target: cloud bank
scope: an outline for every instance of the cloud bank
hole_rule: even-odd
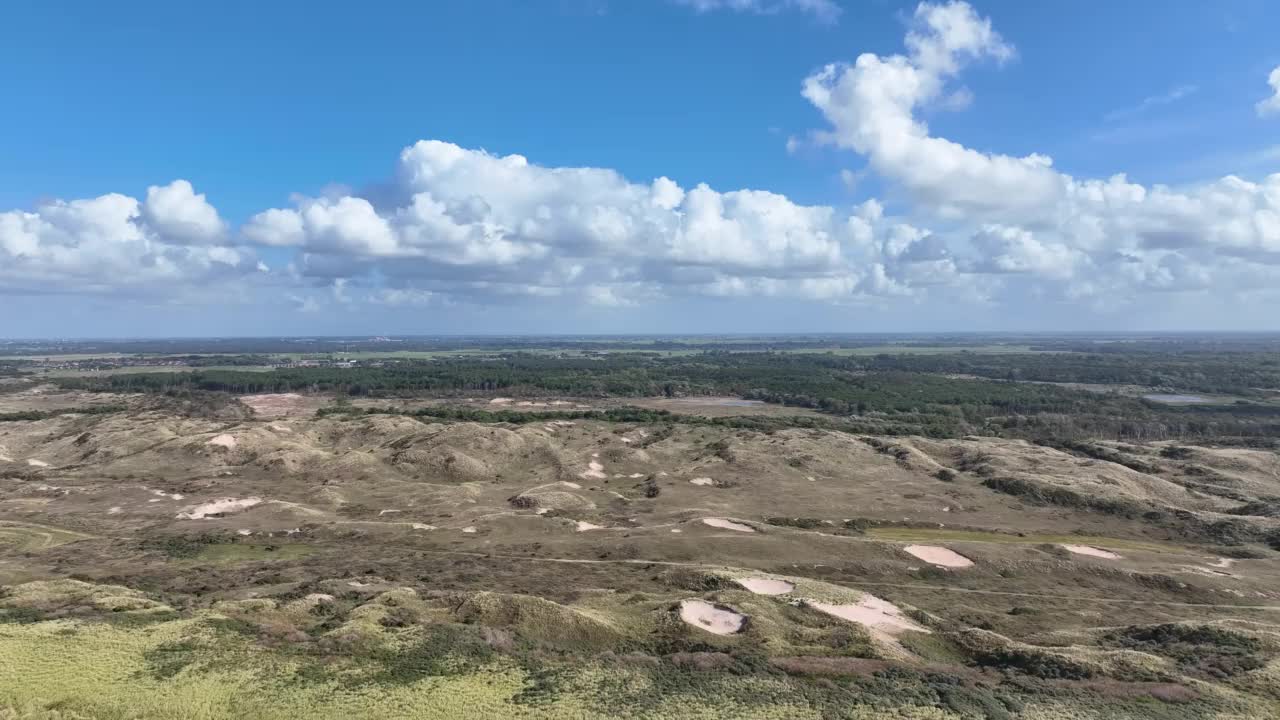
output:
[[[995,68],[1017,60],[1015,47],[966,2],[918,5],[897,55],[863,54],[850,63],[831,63],[803,80],[801,93],[828,125],[811,133],[820,143],[861,156],[895,200],[891,207],[877,198],[843,206],[805,204],[769,190],[685,187],[666,177],[637,181],[608,168],[544,166],[518,155],[497,155],[435,139],[404,147],[387,181],[370,193],[343,192],[297,197],[286,207],[264,208],[235,228],[185,179],[149,188],[143,200],[116,194],[0,213],[0,293],[179,297],[213,289],[253,287],[274,291],[281,304],[305,311],[365,304],[387,308],[419,308],[448,303],[531,303],[553,298],[602,307],[625,307],[685,297],[787,298],[826,303],[1076,303],[1099,309],[1171,293],[1197,293],[1218,298],[1273,294],[1280,271],[1280,173],[1254,183],[1233,175],[1184,188],[1135,184],[1123,176],[1081,179],[1060,171],[1046,154],[1014,156],[972,148],[932,133],[922,114],[969,96],[958,80],[975,63]],[[694,8],[768,12],[790,7],[820,14],[828,3],[692,0]],[[268,270],[261,256],[290,258]],[[1280,68],[1270,82],[1280,89]]]

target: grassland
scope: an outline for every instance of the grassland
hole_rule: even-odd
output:
[[[1053,544],[1077,544],[1117,550],[1138,550],[1150,552],[1185,552],[1189,550],[1188,546],[1171,543],[1160,543],[1122,538],[1077,534],[1020,533],[1016,534],[997,532],[941,528],[897,527],[877,527],[866,530],[866,535],[874,539],[898,542],[983,543],[1024,545]]]
[[[90,535],[52,527],[11,521],[0,521],[0,546],[4,546],[20,552],[27,552],[45,549],[90,538]]]

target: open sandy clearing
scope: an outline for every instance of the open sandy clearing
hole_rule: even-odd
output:
[[[746,616],[728,609],[716,606],[701,600],[689,599],[682,601],[680,605],[680,617],[685,622],[717,635],[728,635],[740,632],[746,620]]]
[[[595,460],[591,460],[588,465],[588,469],[582,472],[579,476],[585,479],[603,479],[607,477],[602,464]]]
[[[254,497],[240,499],[225,498],[201,504],[183,512],[177,514],[176,519],[203,519],[213,516],[219,516],[230,513],[238,512],[260,504],[263,499]]]
[[[35,459],[29,459],[25,462],[30,466],[35,467],[49,467],[49,463],[41,460]]]
[[[1084,545],[1063,544],[1062,547],[1072,553],[1077,554],[1106,559],[1119,559],[1123,556],[1107,550]]]
[[[240,402],[249,407],[259,416],[271,416],[284,415],[301,408],[303,397],[296,393],[279,393],[275,394],[248,395],[239,397]],[[276,429],[273,425],[271,429]]]
[[[689,482],[692,484],[702,486],[711,486],[715,484],[715,482],[712,478],[708,477],[698,477],[690,480]]]
[[[1235,564],[1236,560],[1228,558],[1219,558],[1209,565],[1215,568],[1221,568],[1225,569],[1230,567]]]
[[[576,522],[576,531],[581,532],[593,530],[604,529],[604,526],[599,525],[580,520]]]
[[[235,449],[237,442],[234,436],[225,433],[216,436],[206,442],[207,445],[223,447],[229,449]]]
[[[12,458],[6,455],[2,454],[0,454],[0,462],[13,462]]]
[[[751,578],[741,578],[735,579],[735,582],[753,593],[765,595],[781,595],[791,592],[795,587],[793,583],[781,580],[765,578],[749,577]]]
[[[972,560],[944,547],[928,545],[907,545],[904,550],[915,557],[937,566],[952,568],[960,568],[969,567],[974,564]]]
[[[721,518],[703,518],[702,522],[707,525],[713,527],[741,532],[755,532],[754,528],[748,525]]]
[[[914,631],[927,633],[932,632],[903,615],[901,610],[893,604],[872,595],[864,595],[857,603],[838,605],[805,600],[805,604],[824,613],[863,625],[873,630],[892,636],[905,631]]]

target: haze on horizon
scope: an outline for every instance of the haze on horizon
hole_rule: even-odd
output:
[[[354,16],[300,5],[176,7],[157,2],[10,9],[11,34],[0,61],[22,70],[0,78],[9,111],[0,122],[0,338],[423,334],[617,334],[831,332],[1280,330],[1280,53],[1268,28],[1280,27],[1280,6],[1247,0],[1155,12],[1141,2],[1083,9],[1012,2],[870,3],[776,0],[582,0],[529,4],[484,0],[457,8],[365,3]]]

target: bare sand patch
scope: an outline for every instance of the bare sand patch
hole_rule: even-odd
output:
[[[223,447],[227,449],[233,449],[237,446],[237,441],[235,437],[229,434],[220,434],[207,441],[205,445],[209,445]]]
[[[576,521],[576,531],[581,532],[602,529],[604,529],[604,526],[599,525],[584,521],[578,520],[580,521]]]
[[[119,506],[114,506],[108,509],[107,514],[112,515],[119,514],[123,512],[123,508]]]
[[[873,631],[891,637],[905,631],[914,631],[927,633],[932,632],[903,615],[902,611],[895,605],[872,595],[864,595],[857,603],[837,605],[808,600],[803,601],[809,606],[824,613],[866,626]]]
[[[604,466],[596,460],[591,460],[588,465],[588,469],[582,472],[579,476],[585,479],[603,479],[608,476],[604,471]]]
[[[512,403],[514,399],[501,397],[497,397],[489,400],[489,405],[504,405]]]
[[[951,568],[960,568],[969,567],[974,564],[972,560],[944,547],[927,545],[908,545],[903,549],[908,553],[919,559],[934,565]]]
[[[411,523],[412,529],[417,530],[422,530],[426,531],[435,530],[436,526],[431,525],[422,523]]]
[[[0,454],[0,461],[5,462],[13,462],[13,460],[10,456],[2,454]]]
[[[26,462],[28,466],[37,467],[49,467],[49,463],[41,460],[35,459],[27,459]]]
[[[177,514],[176,519],[203,519],[213,516],[218,516],[241,511],[257,505],[262,502],[261,498],[252,497],[243,499],[227,498],[212,501],[198,505],[186,511]]]
[[[1121,559],[1122,556],[1116,553],[1091,546],[1070,544],[1063,544],[1062,547],[1072,553],[1106,559]]]
[[[577,483],[569,481],[562,481],[559,483],[563,486],[568,487],[572,489],[581,489],[581,485]]]
[[[473,526],[468,526],[461,529],[461,532],[471,534],[478,532],[477,528]]]
[[[749,577],[751,578],[741,578],[735,579],[735,582],[753,593],[765,595],[781,595],[793,591],[795,587],[793,583],[781,580],[766,578]]]
[[[152,489],[150,493],[160,498],[166,498],[177,501],[183,500],[185,496],[179,493],[167,493],[161,490],[156,489]]]
[[[692,478],[689,482],[692,484],[700,486],[710,486],[715,485],[715,481],[709,477],[698,477],[696,478]]]
[[[703,518],[702,522],[707,525],[713,527],[741,532],[755,532],[755,529],[749,525],[721,518]]]
[[[682,601],[680,605],[680,617],[684,622],[717,635],[728,635],[737,633],[741,631],[746,620],[746,616],[726,608],[716,606],[701,600],[688,599]]]
[[[299,393],[269,393],[263,394],[240,396],[239,401],[253,410],[255,415],[262,416],[274,416],[290,414],[292,411],[301,409],[303,398]],[[278,428],[271,426],[273,430]]]
[[[1228,558],[1219,558],[1214,562],[1210,564],[1211,567],[1227,569],[1235,564],[1236,560]]]

